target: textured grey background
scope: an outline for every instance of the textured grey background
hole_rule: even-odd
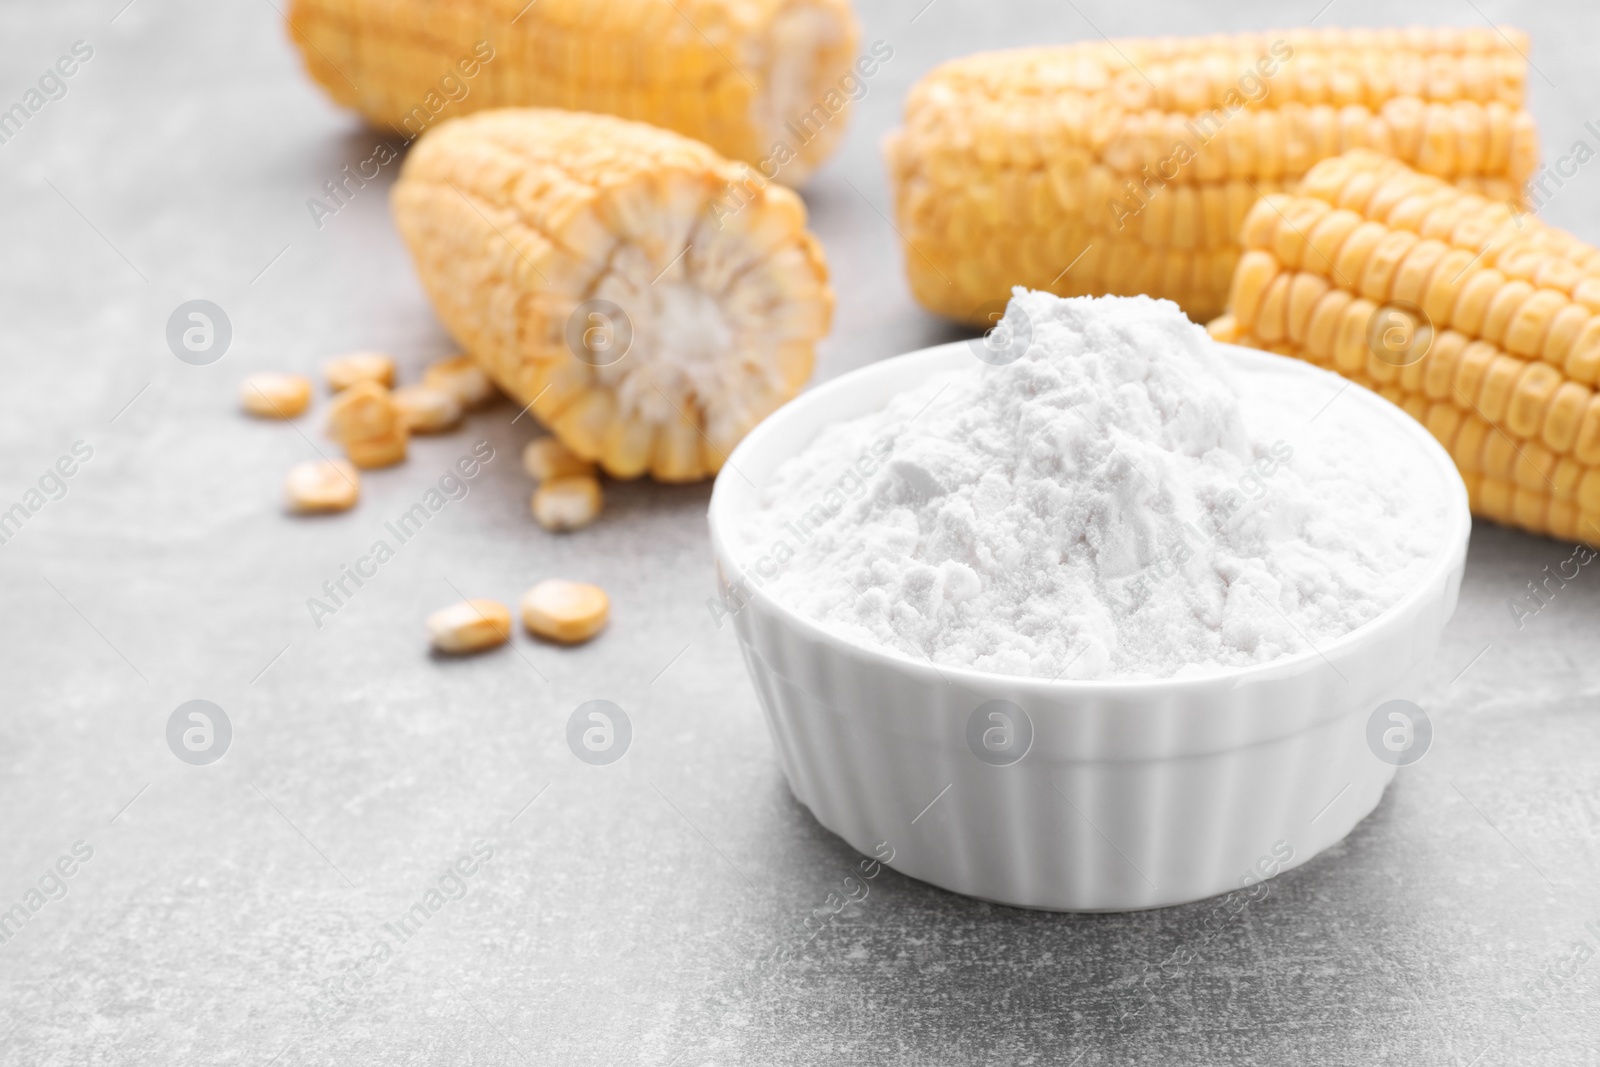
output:
[[[1208,904],[1119,917],[1033,914],[961,899],[887,872],[808,944],[803,924],[858,858],[813,822],[782,782],[730,631],[711,625],[705,488],[615,487],[602,522],[577,536],[550,537],[530,523],[516,452],[532,430],[504,404],[453,437],[419,442],[408,465],[368,477],[362,507],[336,519],[293,522],[278,511],[282,470],[314,453],[293,429],[238,417],[233,390],[248,370],[315,367],[326,354],[358,345],[393,349],[408,376],[451,348],[422,297],[375,186],[317,231],[303,204],[342,166],[368,157],[377,135],[329,106],[300,70],[268,0],[9,3],[0,12],[0,102],[7,106],[78,38],[95,56],[1,154],[0,508],[81,438],[95,457],[0,553],[0,909],[16,902],[81,838],[94,856],[0,953],[0,1064],[664,1064],[1596,1063],[1600,926],[1600,718],[1600,576],[1588,570],[1519,631],[1505,602],[1570,548],[1498,528],[1476,529],[1462,599],[1430,677],[1436,745],[1343,845],[1273,883],[1269,896],[1219,925]],[[956,334],[912,305],[902,282],[876,147],[909,83],[940,59],[985,47],[1123,34],[1258,28],[1312,19],[1319,4],[867,2],[866,32],[896,49],[856,116],[844,152],[805,189],[836,276],[840,311],[819,365],[823,377]],[[462,592],[508,599],[552,573],[604,581],[615,599],[612,628],[589,647],[561,652],[526,641],[469,662],[429,659],[420,620]],[[1406,19],[1470,24],[1513,16],[1533,32],[1532,98],[1548,147],[1566,148],[1600,112],[1594,7],[1455,1],[1407,6]],[[303,602],[478,438],[498,449],[484,474],[319,632]],[[311,1005],[478,838],[494,853],[453,902],[327,1018]],[[562,739],[570,709],[596,696],[618,701],[634,719],[634,748],[608,769],[579,764]],[[197,696],[223,705],[236,728],[231,752],[209,768],[180,764],[162,740],[171,710]],[[224,306],[236,333],[226,358],[206,368],[179,364],[162,341],[171,309],[199,296]],[[1590,239],[1600,238],[1599,171],[1586,169],[1554,198],[1546,214]],[[1336,0],[1319,21],[1363,26],[1392,19],[1396,5]],[[798,952],[777,974],[759,964],[783,946]]]

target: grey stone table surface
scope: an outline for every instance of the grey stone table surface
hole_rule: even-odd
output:
[[[341,348],[392,349],[408,377],[453,347],[429,309],[387,215],[394,166],[318,229],[305,205],[342,166],[371,156],[378,134],[331,106],[301,72],[271,0],[65,0],[0,6],[0,107],[18,101],[76,41],[92,54],[1,151],[0,509],[19,501],[78,442],[93,453],[0,550],[0,910],[23,903],[29,921],[0,945],[0,1064],[744,1064],[1595,1063],[1600,1052],[1600,739],[1600,577],[1588,570],[1521,626],[1506,604],[1572,547],[1479,523],[1460,600],[1425,690],[1436,742],[1344,843],[1274,882],[1267,897],[1220,924],[1205,904],[1128,915],[1039,914],[971,901],[887,872],[812,938],[803,923],[841,884],[857,855],[815,823],[784,784],[730,628],[713,624],[705,487],[616,486],[598,526],[559,538],[531,524],[517,452],[534,430],[505,403],[452,436],[418,442],[407,465],[369,476],[360,508],[324,521],[293,521],[279,511],[282,470],[314,454],[311,437],[234,412],[237,381],[252,369],[308,369]],[[942,59],[980,48],[1115,35],[1321,24],[1518,21],[1533,34],[1532,101],[1553,160],[1600,114],[1592,73],[1600,14],[1593,6],[1491,2],[1227,4],[862,0],[866,37],[894,48],[855,116],[843,151],[803,190],[837,279],[838,317],[818,363],[821,378],[960,334],[918,309],[905,288],[877,146],[912,81]],[[549,573],[603,581],[615,600],[611,629],[591,645],[563,652],[526,641],[468,661],[429,658],[422,617],[462,593],[509,598]],[[319,628],[305,603],[480,439],[495,450],[479,477]],[[563,740],[569,711],[590,698],[613,699],[633,717],[633,748],[609,768],[579,764]],[[168,315],[195,297],[224,307],[234,332],[226,357],[206,367],[179,363],[164,342]],[[169,715],[196,697],[223,707],[234,729],[227,756],[208,767],[180,763],[164,740]],[[1552,197],[1545,214],[1585,237],[1600,239],[1600,171],[1583,168]],[[451,898],[403,943],[385,931],[442,882]],[[783,947],[795,958],[773,974],[758,966]]]

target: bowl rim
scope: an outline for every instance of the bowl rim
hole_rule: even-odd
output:
[[[920,660],[900,650],[875,648],[850,641],[778,600],[763,585],[747,582],[740,595],[763,606],[786,625],[837,652],[940,685],[961,683],[976,689],[1002,689],[1044,698],[1096,698],[1138,695],[1160,696],[1198,688],[1226,688],[1303,674],[1348,653],[1421,603],[1465,558],[1472,523],[1466,487],[1451,457],[1427,429],[1401,408],[1356,381],[1302,360],[1234,344],[1217,342],[1230,364],[1276,370],[1336,384],[1340,392],[1353,391],[1381,418],[1389,418],[1431,458],[1447,498],[1446,509],[1452,520],[1427,570],[1400,599],[1366,623],[1318,647],[1265,662],[1182,677],[1144,678],[1058,679],[999,673]],[[956,341],[923,348],[871,363],[812,386],[773,412],[740,441],[717,474],[706,514],[717,568],[741,576],[753,571],[738,569],[739,553],[731,547],[730,490],[724,490],[723,482],[737,476],[739,458],[761,451],[780,426],[849,391],[864,377],[905,378],[910,389],[931,374],[961,369],[954,365],[921,370],[920,363],[942,363],[959,351],[971,352],[969,341]]]

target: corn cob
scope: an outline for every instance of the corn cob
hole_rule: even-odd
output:
[[[408,158],[392,195],[397,224],[442,321],[506,392],[533,411],[571,451],[623,479],[648,473],[663,481],[695,481],[717,471],[734,445],[756,422],[796,393],[811,373],[814,344],[828,330],[833,298],[820,245],[805,228],[805,206],[787,187],[753,182],[750,168],[725,160],[701,143],[655,127],[606,116],[556,110],[502,109],[452,121],[423,136]],[[731,213],[724,208],[730,188],[744,206]]]
[[[1370,152],[1355,152],[1320,163],[1305,176],[1298,193],[1269,196],[1252,208],[1241,230],[1242,251],[1226,314],[1207,327],[1215,338],[1295,356],[1330,368],[1380,393],[1421,421],[1456,459],[1475,514],[1562,539],[1600,540],[1600,251],[1501,202],[1469,193]]]
[[[766,177],[794,185],[835,148],[845,124],[851,81],[859,30],[848,0],[498,0],[291,0],[287,23],[310,74],[336,101],[409,138],[418,136],[436,119],[499,106],[542,106],[608,113],[660,125],[708,143],[725,155],[751,163],[772,160],[777,141],[796,157],[770,167]]]
[[[954,318],[978,322],[1018,284],[1063,295],[1144,294],[1171,298],[1202,323],[1221,311],[1238,256],[1237,228],[1259,196],[1288,188],[1317,161],[1354,147],[1371,147],[1495,199],[1516,197],[1537,163],[1536,130],[1523,104],[1526,40],[1519,32],[1484,29],[1306,30],[1210,38],[1107,41],[981,54],[944,64],[912,88],[903,125],[884,144],[911,288],[924,307]]]

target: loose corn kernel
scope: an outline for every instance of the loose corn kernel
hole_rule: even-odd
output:
[[[602,498],[600,484],[594,477],[585,475],[566,475],[542,483],[533,495],[531,503],[532,513],[541,526],[553,531],[566,531],[586,526],[597,517],[601,509]]]
[[[557,478],[575,475],[593,475],[595,471],[594,463],[577,455],[561,443],[560,439],[552,435],[538,438],[528,443],[523,452],[523,467],[530,477],[541,483]]]
[[[609,613],[609,600],[603,589],[596,585],[557,579],[548,579],[531,588],[523,597],[520,605],[523,623],[531,634],[549,640],[567,644],[581,643],[594,637],[607,624]]]
[[[489,599],[469,599],[434,612],[429,616],[426,623],[433,647],[441,652],[452,653],[465,653],[479,651],[503,644],[509,640],[512,628],[511,611],[502,603]]]
[[[424,373],[423,384],[454,396],[463,410],[473,410],[491,402],[496,394],[495,386],[486,371],[469,355],[464,354],[431,363]]]
[[[387,388],[375,381],[368,380],[357,382],[338,393],[328,409],[328,432],[334,439],[344,443],[386,437],[403,430],[401,415],[393,396]]]
[[[392,386],[395,379],[395,363],[391,357],[383,353],[368,351],[360,351],[345,354],[325,361],[323,370],[329,388],[335,392],[340,392],[360,382],[372,381],[387,387]]]
[[[300,375],[272,373],[258,373],[248,376],[240,386],[240,401],[242,408],[250,414],[265,418],[290,419],[302,413],[310,403],[312,388],[310,380]]]
[[[431,434],[445,432],[458,425],[462,417],[462,404],[455,394],[433,386],[425,384],[400,387],[391,396],[400,421],[408,433]]]
[[[343,460],[314,460],[300,463],[291,468],[285,479],[285,493],[290,510],[301,513],[323,513],[347,510],[355,505],[359,497],[359,475],[351,464]]]
[[[343,442],[347,458],[358,467],[369,469],[388,467],[402,462],[406,457],[408,449],[408,436],[403,430],[398,429],[394,432],[378,437]]]

